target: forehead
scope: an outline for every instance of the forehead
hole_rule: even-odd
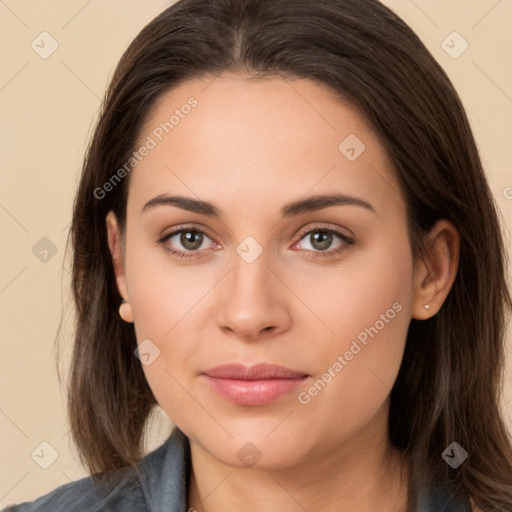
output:
[[[325,87],[311,80],[274,77],[254,81],[237,75],[225,75],[187,81],[162,95],[150,113],[141,132],[136,149],[145,145],[151,148],[137,164],[131,175],[129,202],[140,210],[145,202],[158,194],[179,193],[229,205],[243,196],[248,213],[253,208],[260,208],[263,200],[267,207],[278,209],[283,203],[309,193],[317,194],[335,191],[356,195],[371,197],[376,209],[397,208],[398,186],[387,153],[372,129],[358,113],[346,103],[339,100]]]

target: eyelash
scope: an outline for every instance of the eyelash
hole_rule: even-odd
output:
[[[308,235],[318,232],[329,233],[339,238],[343,245],[333,250],[319,251],[304,250],[308,253],[313,253],[308,257],[333,257],[348,249],[356,241],[334,228],[329,228],[322,225],[316,225],[306,231],[299,232],[299,240],[292,245],[295,245],[304,239]],[[177,234],[184,232],[190,232],[199,233],[209,238],[210,238],[206,232],[199,228],[189,226],[189,227],[184,226],[169,233],[164,235],[158,239],[157,243],[164,246],[164,249],[171,253],[174,256],[182,258],[198,257],[199,251],[179,251],[165,245],[168,240]]]

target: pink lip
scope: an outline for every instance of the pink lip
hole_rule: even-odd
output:
[[[309,375],[278,365],[262,363],[249,367],[236,363],[234,364],[223,364],[207,370],[203,372],[213,390],[228,400],[239,405],[254,406],[267,404],[276,400],[281,396],[292,391],[302,384]]]

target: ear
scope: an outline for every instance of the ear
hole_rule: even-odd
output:
[[[440,309],[450,290],[455,279],[459,265],[460,235],[451,222],[443,219],[438,221],[427,236],[426,244],[427,254],[425,261],[421,260],[416,263],[414,274],[414,284],[412,317],[419,320],[425,320],[436,314]],[[425,305],[430,307],[426,310]]]
[[[111,253],[118,291],[123,299],[129,303],[129,299],[125,273],[121,234],[117,219],[113,211],[110,211],[106,217],[106,224],[109,248]]]

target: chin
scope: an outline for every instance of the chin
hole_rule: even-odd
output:
[[[317,429],[319,425],[311,425],[308,429],[301,430],[298,426],[291,423],[291,418],[283,420],[287,414],[282,414],[277,417],[266,417],[259,420],[254,419],[226,422],[222,423],[230,435],[220,428],[208,431],[210,435],[205,435],[205,429],[192,434],[188,436],[216,459],[227,465],[238,468],[252,468],[270,470],[276,470],[289,468],[298,464],[306,458],[308,453],[314,451],[315,440],[311,433]],[[286,421],[291,424],[285,425]]]

